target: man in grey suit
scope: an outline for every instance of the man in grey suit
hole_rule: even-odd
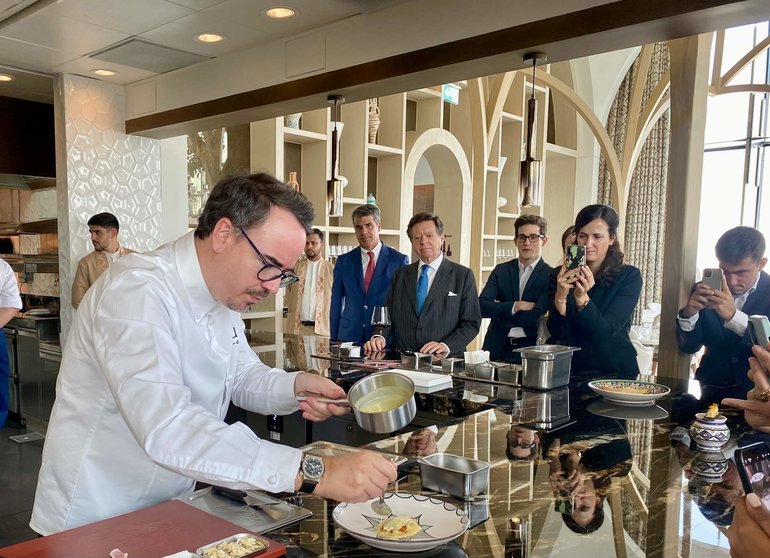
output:
[[[390,346],[397,350],[410,350],[433,354],[438,357],[462,354],[468,344],[479,332],[481,316],[475,279],[470,269],[448,260],[441,251],[445,241],[443,221],[431,213],[419,213],[410,220],[406,231],[414,249],[419,255],[419,261],[397,270],[392,279],[386,302],[391,314]],[[368,351],[380,351],[386,348],[386,339],[381,335],[374,335],[363,347]]]

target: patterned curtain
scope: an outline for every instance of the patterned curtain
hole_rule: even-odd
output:
[[[663,247],[665,232],[666,189],[670,134],[669,114],[667,110],[651,131],[640,153],[633,171],[626,210],[624,249],[627,262],[641,269],[644,284],[633,322],[639,323],[642,309],[646,308],[649,302],[660,302],[662,289]],[[607,121],[607,129],[614,143],[618,153],[622,153],[628,116],[628,107],[638,65],[637,60],[630,69],[617,94]],[[646,104],[650,95],[668,69],[670,61],[667,43],[655,43],[649,72],[645,82],[642,106]],[[598,198],[600,203],[610,203],[610,179],[603,157],[600,163]]]

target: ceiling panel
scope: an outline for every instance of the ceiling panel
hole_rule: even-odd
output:
[[[86,54],[129,37],[127,34],[80,21],[56,16],[43,10],[22,19],[0,30],[0,36],[19,40],[38,45],[79,55]]]
[[[82,57],[60,64],[57,70],[63,73],[70,73],[84,76],[120,85],[124,85],[156,75],[155,73],[147,71],[89,58],[85,57]],[[91,72],[95,69],[108,69],[117,72],[115,76],[96,76]]]
[[[170,0],[174,3],[196,10],[201,10],[215,5],[225,1],[226,0]]]
[[[14,76],[14,82],[0,82],[0,96],[11,97],[40,102],[52,103],[53,99],[53,81],[51,77],[21,71],[11,68],[5,68],[0,65],[0,72]]]
[[[32,44],[4,37],[0,37],[0,64],[3,64],[38,71],[49,73],[55,73],[56,66],[66,61],[77,57],[77,55]]]
[[[82,21],[98,26],[123,32],[131,35],[138,34],[192,13],[191,9],[166,0],[60,0],[43,9],[45,13]]]

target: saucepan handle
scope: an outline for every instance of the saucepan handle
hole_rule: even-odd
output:
[[[310,397],[314,398],[318,401],[324,403],[330,404],[334,404],[346,406],[352,406],[347,398],[337,399],[333,399],[324,397],[314,393],[302,392],[298,392],[295,398],[299,401],[304,401]]]

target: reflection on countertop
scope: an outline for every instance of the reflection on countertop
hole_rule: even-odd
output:
[[[428,414],[436,412],[434,425],[400,432],[364,447],[417,457],[442,452],[490,463],[488,492],[467,503],[422,489],[418,465],[392,491],[435,495],[460,507],[469,514],[471,528],[452,543],[418,555],[423,556],[558,556],[577,553],[599,558],[603,556],[678,556],[707,548],[712,556],[729,556],[723,531],[731,519],[731,501],[740,491],[730,473],[736,469],[730,458],[735,445],[747,443],[760,436],[746,425],[738,413],[728,413],[733,439],[714,463],[695,450],[687,431],[694,414],[711,403],[683,393],[687,382],[658,376],[656,380],[672,388],[672,395],[646,408],[609,405],[580,381],[561,391],[533,392],[512,386],[454,380],[452,388],[429,394],[417,394],[418,406]],[[314,512],[313,517],[294,526],[267,534],[289,546],[288,556],[380,556],[386,554],[357,541],[335,525],[331,516],[336,502],[306,496],[303,504]],[[525,553],[514,554],[509,531],[511,517],[519,518],[526,527]],[[727,471],[721,476],[714,474],[715,469]],[[344,385],[354,378],[341,378]],[[453,420],[442,421],[449,414]]]

